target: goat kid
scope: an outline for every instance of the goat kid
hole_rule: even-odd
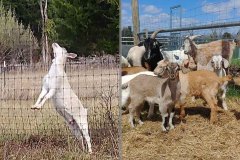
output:
[[[68,81],[67,76],[64,70],[64,68],[67,58],[75,58],[77,55],[73,53],[67,53],[67,49],[60,47],[57,43],[53,43],[52,46],[54,54],[54,58],[52,64],[48,73],[43,79],[43,83],[42,90],[35,104],[30,109],[41,109],[44,104],[46,100],[52,98],[53,103],[57,111],[65,120],[70,129],[77,138],[82,141],[82,144],[84,148],[82,134],[85,139],[87,143],[89,153],[93,152],[92,151],[89,133],[88,132],[87,108],[84,108],[77,96],[73,91]]]
[[[176,63],[170,63],[162,62],[159,64],[164,64],[164,66],[160,66],[155,69],[154,73],[160,77],[145,75],[139,75],[130,81],[129,80],[127,88],[129,93],[127,97],[128,101],[126,101],[129,109],[129,122],[132,128],[134,127],[133,120],[134,112],[136,114],[139,124],[144,124],[140,119],[140,113],[142,109],[142,105],[145,100],[151,103],[150,108],[153,108],[153,106],[156,102],[159,106],[159,110],[161,114],[162,118],[162,130],[165,131],[168,129],[173,129],[174,127],[172,121],[174,115],[174,111],[175,103],[179,94],[177,94],[180,86],[178,75],[178,71],[179,67]],[[166,118],[170,113],[169,122],[169,128],[165,127]]]

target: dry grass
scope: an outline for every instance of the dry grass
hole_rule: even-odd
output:
[[[186,110],[186,123],[179,123],[178,119],[179,111],[178,109],[174,120],[175,124],[175,129],[170,131],[167,133],[162,132],[160,126],[160,118],[159,114],[152,120],[147,120],[144,118],[144,125],[142,126],[137,125],[135,129],[131,129],[128,122],[128,115],[124,115],[122,118],[123,159],[133,159],[137,160],[139,159],[160,160],[168,159],[189,160],[195,159],[197,160],[202,159],[207,160],[218,159],[225,160],[240,159],[240,128],[239,124],[240,116],[240,101],[239,97],[228,98],[227,103],[229,107],[229,111],[225,111],[219,108],[218,117],[218,122],[212,126],[209,122],[210,110],[208,107],[204,107],[202,101],[198,100],[194,103],[188,103]],[[142,116],[146,118],[146,113]]]
[[[33,71],[17,72],[7,72],[5,76],[6,82],[5,87],[3,84],[3,74],[0,75],[0,85],[1,89],[0,96],[1,101],[0,104],[0,158],[13,159],[100,159],[112,159],[118,157],[118,112],[118,74],[117,68],[102,69],[100,68],[83,68],[78,70],[69,68],[67,70],[68,78],[73,89],[80,98],[84,106],[88,108],[89,118],[89,129],[94,153],[91,156],[83,152],[80,144],[71,134],[62,118],[56,112],[50,101],[48,101],[40,111],[30,109],[36,100],[40,92],[42,83],[42,77],[48,72],[38,68]]]

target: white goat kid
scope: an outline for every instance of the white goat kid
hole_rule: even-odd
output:
[[[77,55],[73,53],[67,53],[67,49],[60,47],[57,43],[53,43],[52,46],[54,54],[54,58],[52,62],[53,62],[49,71],[48,74],[44,76],[42,90],[38,98],[36,103],[32,107],[32,109],[40,109],[44,104],[47,99],[52,98],[53,103],[58,113],[63,116],[69,127],[73,133],[81,141],[84,148],[82,134],[85,139],[87,143],[89,153],[93,152],[92,151],[89,133],[88,132],[87,109],[83,107],[82,103],[80,101],[77,96],[73,91],[68,81],[67,76],[64,70],[64,68],[67,58],[75,58]]]
[[[212,58],[208,64],[208,66],[212,67],[213,71],[217,74],[218,77],[223,77],[227,75],[225,69],[228,68],[229,64],[228,60],[222,57],[222,55],[218,54],[214,54]],[[222,102],[222,107],[225,109],[223,110],[227,110],[227,105],[225,101],[226,94],[228,81],[226,81],[221,87],[222,93],[221,97],[219,97]]]

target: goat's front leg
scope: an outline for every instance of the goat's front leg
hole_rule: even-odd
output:
[[[49,91],[44,97],[39,105],[40,109],[42,107],[47,99],[49,99],[55,94],[56,90],[57,89],[50,89]]]
[[[185,104],[185,100],[186,96],[185,95],[181,95],[180,98],[180,100],[176,103],[177,104],[175,105],[180,107],[180,113],[179,117],[181,121],[182,122],[185,116],[185,109],[184,108]]]
[[[226,85],[224,89],[223,87],[223,92],[221,97],[222,105],[222,106],[224,110],[228,110],[228,107],[225,101],[226,94],[227,88],[226,90]]]
[[[36,102],[31,108],[32,109],[40,109],[41,108],[40,103],[43,99],[44,97],[47,93],[48,92],[47,89],[46,90],[43,86],[40,94]]]
[[[162,129],[164,132],[168,130],[165,128],[166,118],[168,117],[168,113],[163,113],[161,114],[162,118],[162,126],[161,124]]]
[[[162,120],[162,122],[161,127],[164,132],[167,131],[166,126],[165,128],[166,119],[168,116],[168,114],[167,107],[163,105],[162,104],[161,106],[159,102],[159,110],[161,114]]]
[[[169,121],[169,128],[170,130],[175,128],[174,127],[174,126],[172,122],[175,112],[175,106],[172,106],[169,110],[170,114]]]
[[[215,123],[217,120],[217,101],[215,97],[210,95],[209,96],[209,92],[208,90],[204,90],[203,93],[203,97],[206,101],[210,107],[211,108],[210,121],[211,124]]]

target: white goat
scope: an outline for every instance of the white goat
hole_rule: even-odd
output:
[[[179,63],[177,64],[182,65],[183,61],[188,59],[188,55],[184,53],[184,50],[182,49],[178,50],[166,51],[161,51],[162,54],[165,60],[166,60],[173,63]]]
[[[212,67],[213,71],[217,74],[218,77],[225,77],[227,75],[226,72],[225,68],[228,68],[229,64],[228,60],[222,57],[222,55],[218,54],[214,55],[213,56],[208,64],[209,67]],[[227,87],[228,82],[226,81],[221,87],[221,89],[223,92],[220,98],[222,102],[222,106],[226,111],[227,109],[228,108],[226,103],[225,100],[226,95]]]
[[[219,77],[223,77],[226,76],[226,70],[224,69],[228,68],[229,64],[228,60],[222,57],[222,55],[218,54],[217,54],[213,56],[210,62],[213,68],[213,70]]]
[[[75,136],[80,140],[82,140],[82,144],[84,148],[82,134],[85,139],[87,143],[89,153],[93,152],[92,151],[90,139],[88,131],[87,110],[82,104],[75,93],[73,91],[68,81],[67,76],[64,70],[64,68],[67,58],[75,58],[77,55],[73,53],[67,53],[67,49],[60,47],[57,43],[53,43],[52,46],[54,54],[54,58],[52,62],[53,62],[49,71],[47,75],[44,76],[42,90],[38,98],[36,103],[32,107],[32,109],[40,109],[44,104],[47,99],[52,98],[53,103],[58,113],[63,116],[69,127]]]
[[[142,66],[141,60],[145,52],[145,47],[143,46],[133,46],[128,52],[127,59],[131,66]]]

